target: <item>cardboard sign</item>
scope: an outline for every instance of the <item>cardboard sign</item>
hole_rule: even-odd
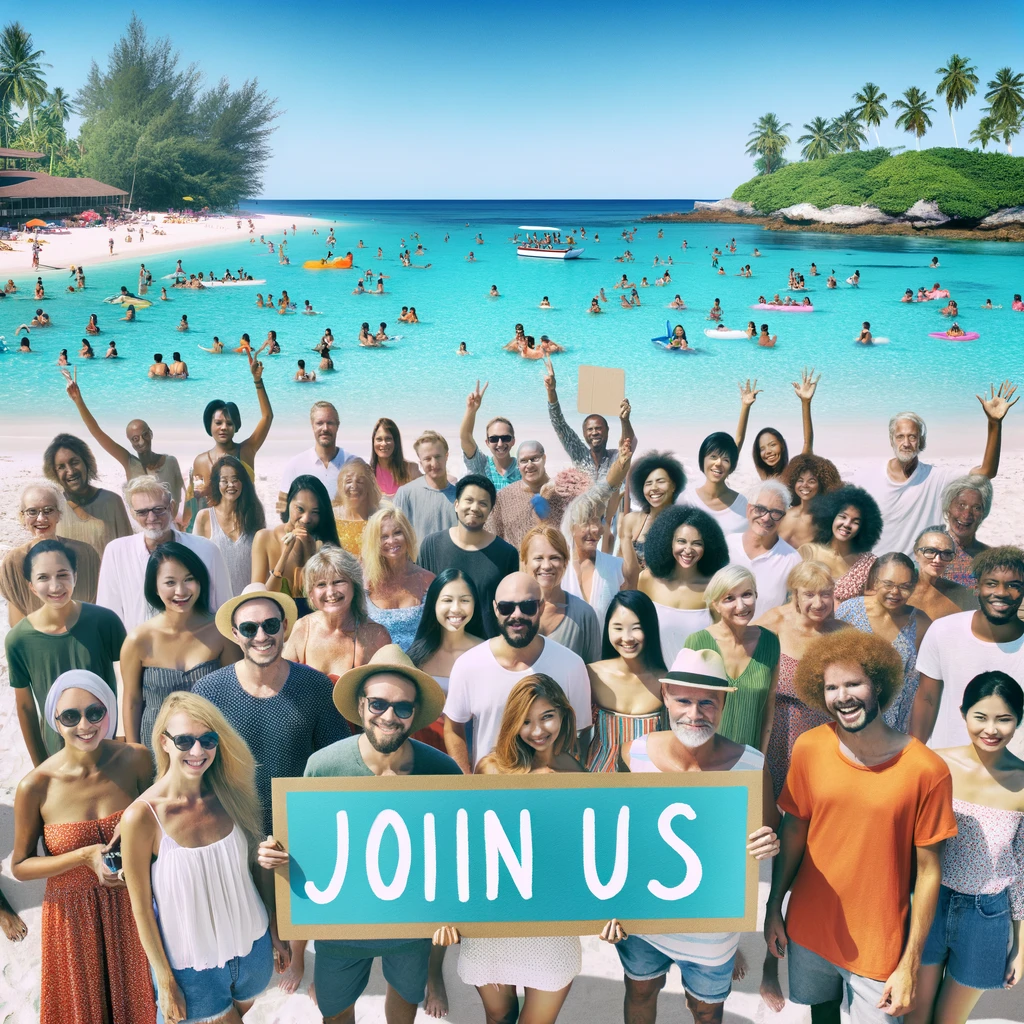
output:
[[[282,938],[343,939],[429,937],[443,924],[455,925],[469,937],[596,934],[614,916],[633,934],[747,931],[756,929],[757,864],[745,851],[746,837],[762,823],[762,772],[567,774],[274,779],[274,833],[291,855],[289,869],[276,877],[278,925]]]
[[[585,365],[579,365],[578,371],[577,411],[585,415],[597,413],[610,418],[618,418],[622,402],[625,397],[625,369]]]

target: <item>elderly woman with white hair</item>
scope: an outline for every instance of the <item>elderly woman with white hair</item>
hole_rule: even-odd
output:
[[[603,483],[570,501],[562,520],[561,528],[570,552],[570,562],[562,581],[564,591],[586,601],[594,609],[599,623],[603,622],[610,602],[624,584],[623,559],[599,550],[607,529],[605,518],[611,490]]]
[[[977,474],[969,474],[957,478],[947,485],[942,495],[942,517],[954,546],[954,554],[943,575],[947,579],[964,587],[975,588],[977,583],[971,569],[974,557],[990,546],[977,540],[976,535],[978,529],[991,512],[993,497],[992,483],[987,477]]]
[[[7,601],[9,623],[11,628],[28,615],[42,607],[23,574],[25,556],[31,547],[43,540],[56,538],[58,525],[66,512],[66,502],[59,488],[48,482],[34,482],[23,486],[19,499],[18,520],[30,539],[8,551],[0,564],[0,592]],[[100,563],[100,559],[94,548],[85,542],[64,538],[62,543],[75,552],[77,563],[76,583],[73,596],[77,601],[95,602]]]
[[[746,744],[766,753],[773,723],[781,648],[778,635],[771,630],[753,624],[758,594],[758,585],[753,573],[742,565],[729,565],[715,573],[705,588],[704,599],[712,621],[712,625],[688,637],[683,647],[693,650],[712,650],[721,656],[732,684],[738,688],[728,700],[718,732],[734,742]]]

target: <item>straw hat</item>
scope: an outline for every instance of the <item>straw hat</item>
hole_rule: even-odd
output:
[[[391,644],[381,648],[373,654],[368,664],[351,669],[339,678],[335,685],[333,693],[335,706],[347,721],[356,722],[360,720],[357,691],[363,680],[372,675],[390,672],[406,677],[417,686],[419,705],[413,717],[410,733],[429,726],[439,718],[443,710],[446,698],[444,692],[434,678],[416,667],[412,661],[399,645]]]
[[[216,613],[215,622],[220,633],[228,639],[234,641],[232,622],[235,610],[242,604],[259,599],[266,599],[272,601],[282,608],[285,621],[283,640],[287,639],[299,616],[296,604],[290,596],[282,592],[270,592],[258,583],[246,585],[241,594],[230,599],[220,606]]]
[[[729,678],[721,655],[710,649],[696,651],[683,648],[677,655],[667,675],[658,680],[662,683],[672,685],[682,685],[724,692],[735,692],[737,688]]]

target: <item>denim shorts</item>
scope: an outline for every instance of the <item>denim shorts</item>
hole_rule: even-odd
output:
[[[996,894],[972,895],[962,894],[943,885],[940,890],[938,905],[922,956],[922,963],[928,965],[946,964],[946,971],[953,980],[965,987],[985,990],[1002,989],[1007,953],[1011,943],[1011,924],[1008,890]]]
[[[273,949],[269,929],[255,941],[246,955],[229,960],[224,966],[198,970],[190,968],[171,969],[185,1000],[186,1017],[181,1024],[201,1024],[219,1019],[232,1007],[233,1002],[243,1002],[253,999],[265,990],[273,976]],[[165,1024],[158,998],[157,1024]]]
[[[886,982],[857,975],[847,969],[839,967],[823,957],[789,939],[787,947],[789,995],[792,1002],[804,1005],[814,1005],[842,1000],[844,996],[848,999],[851,1024],[893,1024],[903,1017],[893,1017],[878,1007]]]
[[[678,966],[684,988],[694,998],[704,1003],[715,1004],[723,1003],[731,991],[735,954],[723,965],[709,966],[683,960],[674,960],[637,935],[631,935],[615,945],[626,976],[636,981],[646,981],[666,975],[674,962]]]
[[[354,1005],[367,986],[374,958],[380,956],[383,974],[387,983],[405,1001],[415,1005],[423,1000],[426,988],[429,955],[432,947],[430,938],[399,943],[391,941],[375,952],[371,942],[364,943],[351,939],[352,956],[345,956],[345,941],[317,942],[316,949],[314,980],[319,1011],[327,1019]]]

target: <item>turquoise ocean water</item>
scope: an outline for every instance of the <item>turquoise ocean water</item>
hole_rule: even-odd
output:
[[[278,417],[300,423],[314,398],[332,398],[352,420],[367,423],[378,414],[429,421],[443,409],[445,422],[456,421],[476,378],[491,380],[486,410],[511,410],[522,420],[545,416],[541,366],[500,350],[519,321],[537,338],[544,332],[568,350],[554,359],[564,405],[572,404],[578,363],[623,367],[637,416],[730,424],[735,419],[737,379],[754,376],[765,390],[757,405],[760,422],[797,415],[790,385],[804,365],[813,365],[826,377],[814,404],[817,417],[837,419],[886,418],[900,405],[935,418],[977,417],[975,393],[990,382],[1020,373],[1024,314],[1009,311],[1013,293],[1024,289],[1020,244],[771,232],[745,225],[640,223],[645,214],[691,208],[690,201],[438,202],[270,201],[246,204],[252,212],[316,217],[322,221],[319,238],[304,230],[287,246],[292,265],[283,267],[242,230],[236,243],[148,257],[156,296],[179,255],[189,272],[244,268],[268,283],[263,287],[169,292],[173,301],[143,310],[136,324],[118,323],[119,308],[100,301],[123,285],[136,290],[138,258],[88,264],[85,294],[63,295],[67,272],[42,271],[55,328],[33,332],[34,356],[0,355],[0,410],[33,421],[65,401],[55,361],[60,348],[69,348],[87,401],[98,416],[144,415],[161,424],[197,418],[211,396],[239,399],[247,426],[256,412],[244,358],[200,352],[215,334],[232,346],[245,330],[257,346],[274,328],[284,353],[266,359],[265,379]],[[523,223],[588,229],[583,258],[566,262],[518,258],[508,238]],[[301,261],[322,255],[329,226],[336,225],[337,253],[354,250],[358,267],[387,274],[385,296],[353,295],[358,271],[304,271]],[[900,304],[902,291],[939,281],[960,303],[960,325],[982,336],[975,342],[953,343],[927,336],[947,325],[939,303]],[[765,321],[780,338],[775,350],[761,350],[753,342],[707,339],[705,314],[718,296],[729,328]],[[760,294],[784,293],[790,266],[805,274],[816,310],[812,315],[769,313],[749,309]],[[31,272],[10,272],[22,291],[0,305],[0,333],[16,348],[15,327],[32,316]],[[328,325],[337,339],[333,352],[336,371],[314,386],[292,383],[297,357],[315,369],[319,357],[310,351]],[[284,288],[300,306],[306,298],[323,316],[282,316],[254,307],[257,290],[278,295]],[[150,381],[145,375],[154,351],[168,359],[178,349],[192,370],[189,382]],[[103,333],[92,341],[98,355],[116,339],[121,359],[82,361],[75,356],[89,312],[98,313]],[[684,325],[695,355],[666,354],[649,340],[664,332],[666,318]],[[359,349],[356,336],[363,320],[403,336],[384,350]],[[418,231],[430,270],[405,269],[397,258],[402,237],[414,251]],[[613,287],[624,271],[637,284],[643,306],[624,310]],[[890,342],[867,349],[853,344],[863,319]],[[655,288],[654,254],[673,257],[671,286]],[[711,269],[711,247],[724,248],[734,236],[738,253],[724,257],[725,277]],[[609,299],[603,316],[587,315],[590,300],[603,285]],[[620,233],[635,228],[633,264],[614,261],[627,247]],[[403,305],[415,305],[422,323],[402,326],[396,318]],[[682,313],[665,308],[678,291],[689,307]],[[841,287],[827,291],[824,276],[834,268]],[[187,335],[174,330],[183,312],[193,327]],[[858,290],[843,283],[858,268],[862,276]],[[454,355],[460,341],[467,341],[470,358]],[[754,278],[733,276],[749,261]],[[1002,310],[979,309],[988,297]],[[823,276],[807,275],[813,260]],[[554,308],[537,308],[545,294]],[[487,298],[494,283],[502,298]]]

